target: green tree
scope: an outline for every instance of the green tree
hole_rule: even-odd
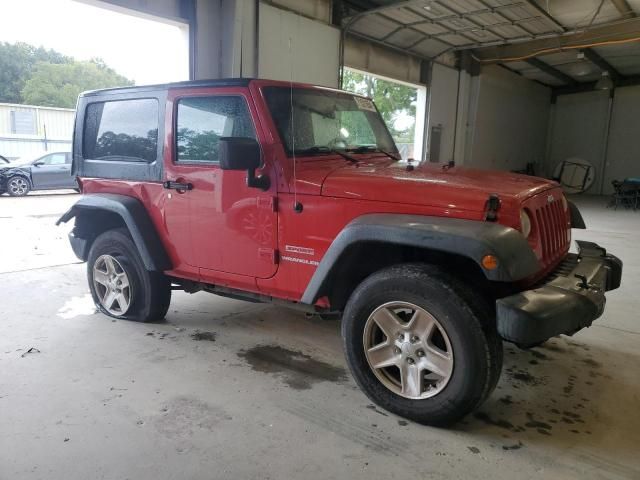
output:
[[[408,115],[414,118],[415,123],[417,90],[408,86],[380,79],[376,77],[345,69],[343,79],[343,89],[367,96],[373,99],[390,131],[396,141],[410,143],[414,140],[414,129],[413,124],[403,130],[397,130],[395,126],[396,120],[402,116]]]
[[[24,43],[18,43],[12,44],[5,42],[0,42],[0,102],[13,103],[22,103],[22,91],[24,84],[31,76],[36,65],[40,62],[46,62],[52,64],[56,64],[71,63],[73,59],[65,56],[53,50],[47,50],[41,47],[37,48],[31,45]]]
[[[78,96],[82,91],[103,88],[133,85],[132,81],[120,75],[106,65],[99,59],[93,59],[89,61],[58,64],[48,63],[43,62],[36,65],[32,75],[25,83],[22,92],[22,98],[25,103],[44,106],[74,108]]]

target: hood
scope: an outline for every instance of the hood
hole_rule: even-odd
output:
[[[489,194],[497,194],[504,203],[520,204],[526,198],[556,186],[555,182],[535,177],[505,172],[474,169],[456,166],[448,168],[440,164],[424,164],[417,166],[412,170],[407,170],[407,165],[391,161],[380,161],[376,160],[347,166],[333,171],[325,179],[322,186],[322,195],[327,196],[439,207],[462,210],[483,211]]]
[[[13,162],[8,164],[0,163],[0,173],[5,173],[11,170],[17,169],[22,170],[28,170],[29,165],[20,163]]]

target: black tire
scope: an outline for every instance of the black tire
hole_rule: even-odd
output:
[[[17,197],[21,197],[27,195],[31,189],[31,185],[29,180],[25,177],[21,175],[14,175],[7,180],[7,191],[10,196]]]
[[[146,270],[138,251],[126,228],[107,230],[98,236],[93,243],[89,252],[87,263],[87,272],[89,287],[96,307],[104,314],[115,318],[141,322],[155,321],[164,319],[169,307],[171,296],[171,285],[169,280],[163,273]],[[115,259],[127,275],[131,288],[129,308],[122,315],[110,313],[103,305],[97,292],[94,282],[94,266],[97,260],[104,255],[109,255]]]
[[[437,426],[445,426],[454,423],[473,411],[488,397],[498,381],[502,364],[502,344],[496,332],[495,321],[488,303],[478,294],[457,279],[436,266],[421,264],[406,264],[388,268],[371,275],[358,286],[349,299],[342,320],[342,333],[345,353],[349,367],[358,385],[372,401],[391,412],[420,423]],[[366,358],[363,338],[367,321],[375,309],[389,302],[408,302],[425,310],[435,318],[448,337],[453,354],[453,368],[447,383],[438,393],[427,398],[413,399],[402,396],[386,387],[374,373]]]

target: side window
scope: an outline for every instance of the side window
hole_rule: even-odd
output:
[[[218,163],[218,142],[220,137],[245,137],[256,138],[255,130],[244,98],[239,96],[226,96],[222,96],[184,98],[179,100],[177,111],[176,146],[176,161],[188,163]]]
[[[46,156],[41,159],[40,161],[44,163],[44,165],[64,165],[66,162],[66,154],[64,153],[55,153]]]
[[[92,103],[88,105],[86,110],[83,143],[83,156],[88,159],[125,161],[150,163],[156,160],[158,141],[158,101],[154,99],[134,99]]]

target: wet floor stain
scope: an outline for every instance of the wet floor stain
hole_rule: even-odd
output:
[[[517,444],[507,445],[503,445],[502,448],[504,450],[508,450],[506,451],[512,450],[516,450],[521,449],[524,445],[520,440]]]
[[[535,386],[543,384],[547,381],[543,378],[539,378],[533,375],[529,372],[523,369],[516,369],[514,366],[505,370],[510,379],[525,384],[529,386]]]
[[[347,379],[345,369],[314,359],[308,355],[276,345],[259,345],[237,354],[249,363],[253,369],[260,372],[273,374],[281,378],[286,385],[297,390],[305,390],[310,388],[314,383],[326,381],[331,382],[339,382]]]
[[[500,435],[507,440],[496,446],[505,451],[523,449],[525,439],[536,441],[537,436],[558,436],[565,438],[581,435],[591,435],[594,423],[597,419],[592,398],[584,396],[584,386],[612,379],[604,370],[599,358],[595,356],[592,349],[560,339],[554,340],[526,353],[514,351],[512,357],[506,357],[503,378],[496,391],[502,393],[491,400],[483,410],[473,414],[473,418],[463,430],[472,431],[478,428],[478,423],[502,429]],[[548,369],[550,365],[564,359],[563,368],[557,371]],[[510,355],[512,348],[508,347],[504,350]],[[559,355],[551,356],[546,352],[554,352]]]
[[[550,430],[553,428],[550,424],[536,420],[531,412],[527,412],[526,415],[528,420],[525,424],[525,427],[529,428],[533,428],[539,431],[542,430]],[[550,432],[545,432],[546,435]]]
[[[536,359],[541,360],[549,360],[549,357],[543,353],[533,349],[529,351]]]
[[[521,427],[515,426],[510,422],[506,420],[502,419],[496,419],[492,417],[486,412],[478,411],[473,414],[474,417],[479,420],[488,425],[496,426],[497,427],[514,432],[525,430]]]
[[[209,331],[202,332],[198,331],[192,334],[191,333],[191,338],[196,341],[209,341],[214,342],[216,339],[216,333],[214,332],[207,332]]]
[[[370,404],[366,406],[366,408],[374,411],[379,414],[383,416],[388,416],[388,414],[383,411],[379,409],[374,405],[372,404]]]
[[[505,396],[500,398],[499,401],[504,404],[506,405],[510,405],[514,403],[511,395],[507,395]]]

